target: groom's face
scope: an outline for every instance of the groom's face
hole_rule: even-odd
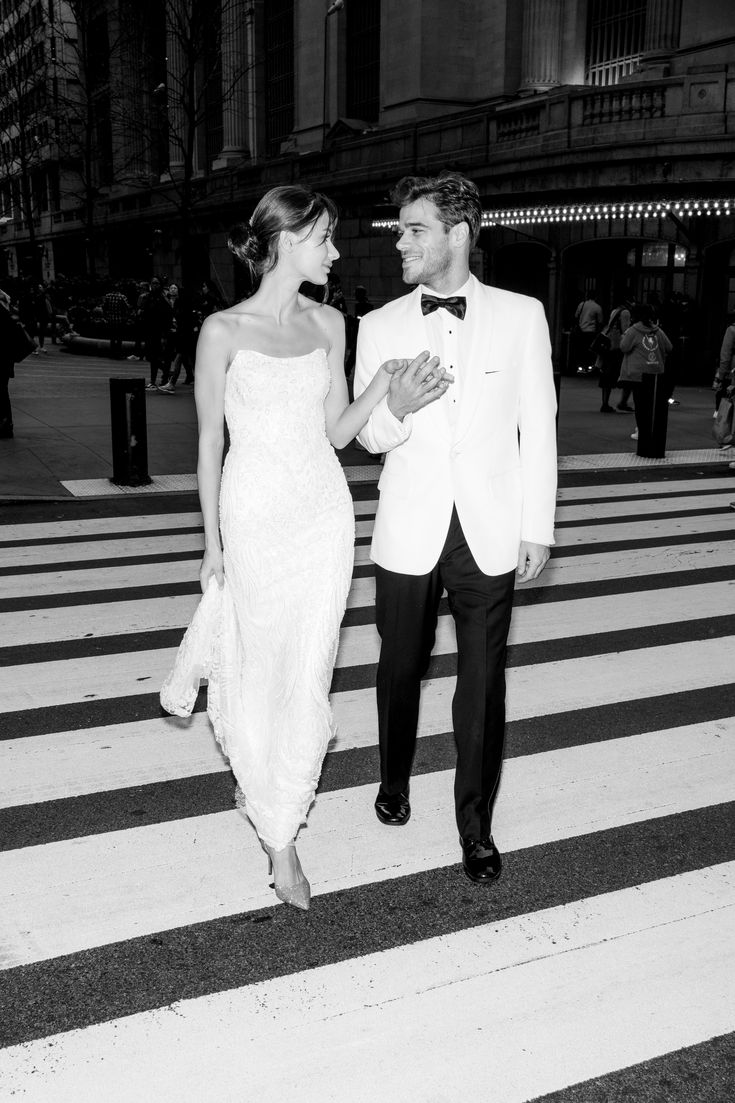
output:
[[[421,198],[401,208],[399,216],[399,237],[396,245],[402,260],[402,279],[408,284],[422,284],[431,287],[440,282],[452,266],[453,258],[447,227],[440,221],[435,204],[429,200]]]

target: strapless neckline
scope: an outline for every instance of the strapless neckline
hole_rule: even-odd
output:
[[[327,359],[327,351],[318,345],[316,348],[302,354],[297,354],[289,356],[278,356],[251,349],[238,349],[233,358],[233,362],[238,357],[244,355],[252,355],[266,360],[270,360],[278,362],[288,362],[306,359],[320,353]]]

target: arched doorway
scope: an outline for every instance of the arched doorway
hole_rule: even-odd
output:
[[[700,375],[703,380],[714,373],[724,332],[729,320],[735,313],[735,243],[732,239],[709,246],[705,251],[702,277],[701,320],[701,330],[702,342]]]

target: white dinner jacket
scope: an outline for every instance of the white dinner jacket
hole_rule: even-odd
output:
[[[452,424],[444,397],[400,421],[391,414],[385,398],[377,405],[357,439],[372,453],[386,452],[371,550],[372,560],[389,571],[415,575],[429,573],[438,561],[448,532],[453,503],[474,558],[484,574],[498,575],[516,568],[520,540],[552,545],[556,490],[555,396],[548,328],[542,304],[533,298],[489,287],[472,278],[471,305],[463,325],[472,325],[469,335],[470,353],[457,368],[462,374],[460,404]],[[383,361],[393,358],[413,358],[431,345],[418,289],[362,317],[359,330],[354,392],[359,397]]]

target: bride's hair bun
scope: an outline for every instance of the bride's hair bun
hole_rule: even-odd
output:
[[[242,222],[235,225],[231,230],[228,237],[228,247],[237,258],[253,269],[257,268],[260,260],[262,251],[258,236],[254,231],[250,222]]]
[[[326,213],[329,234],[333,231],[338,217],[335,205],[328,197],[300,186],[285,185],[272,188],[262,197],[252,214],[250,221],[237,224],[230,232],[228,239],[228,247],[240,260],[248,266],[253,277],[257,278],[270,271],[277,264],[280,233],[285,232],[308,236],[322,213]]]

